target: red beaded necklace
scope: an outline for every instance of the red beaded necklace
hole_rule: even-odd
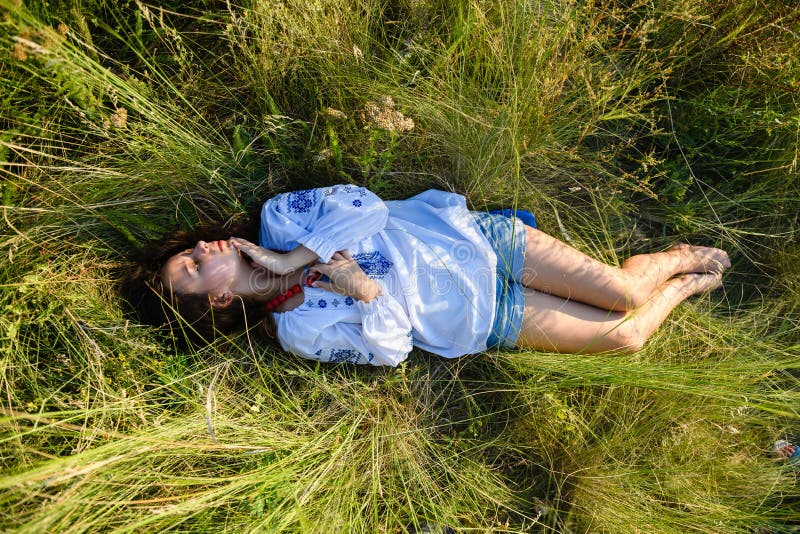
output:
[[[268,311],[272,311],[276,309],[280,304],[284,302],[290,297],[301,292],[301,285],[297,284],[292,287],[281,293],[277,296],[270,300],[266,302],[266,307]]]
[[[281,293],[276,297],[266,302],[266,307],[268,311],[273,311],[282,303],[292,296],[301,293],[301,287],[299,284],[295,284],[294,286]],[[307,277],[305,282],[308,287],[311,287],[314,281],[315,281],[320,277],[320,273],[314,273]]]

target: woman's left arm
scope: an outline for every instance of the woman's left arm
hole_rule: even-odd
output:
[[[293,252],[301,245],[317,256],[321,262],[328,262],[336,251],[348,248],[384,229],[388,215],[388,209],[381,199],[365,188],[351,185],[339,185],[331,187],[291,192],[278,195],[264,204],[261,214],[260,244],[266,248],[288,251],[306,260],[309,254]]]
[[[319,313],[314,320],[307,316],[288,313],[276,318],[278,323],[278,337],[283,349],[305,358],[334,363],[343,362],[363,364],[396,366],[406,359],[413,347],[413,341],[410,322],[402,307],[391,295],[384,294],[373,299],[368,303],[357,300],[354,304],[361,312],[361,324],[338,322],[325,324],[327,310]],[[325,302],[326,307],[331,305],[328,298]]]

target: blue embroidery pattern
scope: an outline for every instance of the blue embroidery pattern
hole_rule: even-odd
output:
[[[307,213],[316,202],[316,189],[306,189],[308,190],[303,190],[286,193],[279,195],[277,203],[275,208],[280,214],[282,211],[280,206],[285,197],[286,199],[286,208],[288,213]]]
[[[323,298],[321,298],[315,301],[311,299],[306,300],[305,303],[306,307],[324,309],[331,306],[331,309],[345,308],[354,306],[355,300],[350,297],[346,297],[343,301],[338,298],[329,301]]]
[[[359,363],[362,353],[352,349],[330,349],[327,361],[331,363]],[[367,356],[367,361],[371,363],[374,359],[374,354],[370,351]],[[319,357],[322,361],[323,353],[323,348],[315,352],[315,356]]]
[[[361,353],[351,349],[331,349],[330,354],[328,358],[328,362],[335,363],[340,363],[344,362],[349,363],[358,363],[361,356]]]
[[[344,185],[346,186],[342,187],[342,192],[347,193],[351,193],[356,192],[358,193],[360,197],[366,197],[367,195],[366,191],[364,189],[357,186],[348,185]]]
[[[362,206],[362,202],[360,200],[356,199],[357,200],[353,200],[352,205],[356,207],[360,207]]]
[[[359,265],[369,278],[377,278],[382,279],[393,265],[393,263],[386,258],[378,251],[374,251],[372,252],[368,252],[356,254],[353,258]]]

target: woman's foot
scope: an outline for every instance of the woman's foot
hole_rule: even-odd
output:
[[[723,250],[718,248],[701,246],[695,246],[685,243],[678,243],[671,247],[668,252],[680,254],[682,258],[681,264],[683,272],[688,273],[713,273],[720,274],[729,268],[731,264],[728,254]]]
[[[685,286],[690,295],[702,295],[720,287],[722,284],[722,278],[721,273],[707,273],[703,274],[695,273],[688,273],[675,277],[684,281],[686,285]]]

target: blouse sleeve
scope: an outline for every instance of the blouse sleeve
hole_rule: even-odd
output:
[[[406,359],[413,347],[410,321],[400,305],[392,296],[385,294],[367,303],[357,302],[356,305],[361,313],[362,323],[335,322],[325,325],[322,313],[316,315],[313,320],[300,314],[286,313],[278,321],[278,337],[284,349],[307,359],[314,359],[326,362],[347,362],[351,363],[395,366]]]
[[[322,262],[328,262],[336,251],[350,248],[361,240],[370,237],[384,228],[388,215],[388,208],[378,196],[364,188],[351,185],[339,185],[331,187],[297,191],[280,194],[263,204],[261,215],[260,244],[266,248],[288,251],[302,245],[316,253]]]

